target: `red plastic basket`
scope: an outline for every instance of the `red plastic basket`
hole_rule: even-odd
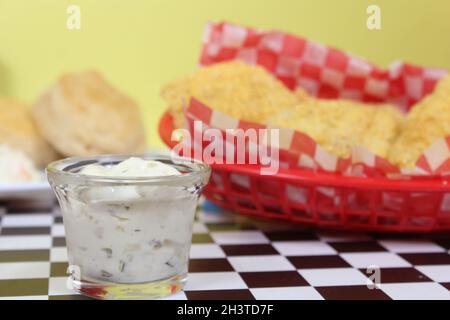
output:
[[[210,183],[206,188],[204,194],[208,199],[222,208],[229,209],[245,215],[264,218],[285,220],[314,226],[388,232],[429,232],[450,230],[450,177],[407,177],[400,179],[354,177],[331,173],[321,173],[298,169],[280,169],[276,176],[261,176],[259,165],[244,165],[214,164]],[[165,112],[159,123],[159,133],[163,141],[171,148],[174,144],[170,138],[174,128],[171,115]]]

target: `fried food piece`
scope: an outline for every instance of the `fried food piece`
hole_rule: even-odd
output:
[[[0,144],[5,144],[11,147],[19,150],[26,154],[33,161],[36,166],[44,167],[50,162],[57,159],[59,157],[57,153],[45,139],[41,135],[31,117],[28,106],[19,102],[7,99],[2,99],[0,102]]]
[[[341,146],[347,148],[353,143],[358,143],[380,156],[386,156],[390,147],[400,131],[401,124],[404,120],[403,114],[395,107],[388,105],[371,105],[361,104],[353,101],[345,100],[339,100],[334,102],[327,102],[324,104],[333,105],[334,110],[331,115],[335,112],[339,112],[340,107],[335,108],[339,103],[343,107],[348,104],[352,110],[350,114],[346,115],[349,119],[344,119],[342,123],[346,124],[346,121],[358,121],[358,116],[362,115],[363,119],[362,127],[364,126],[367,119],[364,119],[364,115],[359,112],[366,112],[368,117],[372,117],[362,136],[362,139],[357,139],[352,142],[347,140],[344,134],[344,141],[349,141]],[[311,102],[318,99],[309,95],[303,88],[298,88],[294,91],[300,102]],[[342,151],[341,154],[347,155],[347,151]],[[352,120],[352,113],[356,117]],[[337,129],[341,132],[346,132],[341,129]],[[374,108],[373,112],[368,109]],[[328,100],[319,100],[323,102]]]
[[[352,147],[358,145],[364,146],[378,156],[385,157],[390,145],[397,134],[403,118],[402,114],[395,107],[388,105],[371,105],[348,100],[309,99],[297,105],[294,109],[280,113],[269,120],[269,125],[273,127],[289,128],[303,132],[309,135],[320,145],[333,155],[345,158],[350,156]]]
[[[417,160],[424,152],[429,147],[438,139],[450,135],[450,76],[447,76],[438,82],[433,93],[426,96],[413,107],[408,114],[404,128],[395,142],[389,154],[388,158],[390,162],[398,166],[406,168],[413,168]]]
[[[294,93],[296,96],[299,102],[302,102],[310,100],[315,98],[310,95],[309,94],[305,89],[299,87],[295,89]]]
[[[404,114],[396,107],[388,105],[373,106],[374,113],[369,125],[365,131],[361,143],[362,146],[364,146],[375,154],[384,158],[386,158],[394,142],[400,133],[405,120]]]
[[[173,116],[176,127],[184,127],[183,104],[189,103],[190,98],[194,97],[214,109],[236,118],[261,123],[265,123],[273,114],[291,107],[297,103],[298,99],[294,94],[262,67],[250,65],[236,60],[217,64],[199,69],[194,73],[182,79],[166,85],[161,92],[162,97],[166,100],[169,106],[169,110]]]
[[[239,61],[231,61],[206,67],[185,78],[172,83],[164,87],[161,94],[169,105],[169,109],[173,116],[176,128],[184,126],[184,116],[182,110],[183,103],[187,104],[192,96],[205,103],[212,108],[236,118],[271,125],[269,126],[294,129],[308,134],[329,152],[340,157],[349,157],[353,146],[362,145],[381,157],[386,157],[389,149],[398,133],[402,125],[404,117],[401,112],[391,105],[371,105],[349,100],[332,100],[318,99],[309,95],[304,89],[299,88],[292,92],[263,68],[258,66],[251,66]]]
[[[31,110],[37,125],[45,138],[61,153],[66,156],[80,156],[110,153],[142,153],[145,149],[145,132],[141,121],[140,110],[134,101],[108,83],[97,73],[92,71],[75,74],[65,74],[38,99]]]

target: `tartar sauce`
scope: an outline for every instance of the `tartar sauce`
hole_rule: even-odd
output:
[[[160,280],[187,273],[187,265],[192,234],[192,228],[198,196],[184,186],[160,185],[156,184],[120,185],[111,184],[107,186],[85,185],[67,191],[67,208],[63,208],[69,260],[70,264],[78,267],[82,279],[120,283],[140,283]],[[181,174],[177,169],[161,162],[136,158],[130,158],[118,164],[105,166],[97,164],[86,165],[79,173],[83,175],[118,177],[141,177],[177,175]]]

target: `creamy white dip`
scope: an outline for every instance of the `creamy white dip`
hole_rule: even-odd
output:
[[[174,276],[187,274],[187,270],[193,223],[197,201],[197,196],[187,187],[160,184],[142,185],[111,185],[105,186],[79,186],[67,192],[67,208],[63,207],[69,260],[70,265],[79,267],[81,279],[119,283],[141,283],[166,279]],[[107,166],[95,164],[85,166],[79,173],[85,175],[116,177],[143,177],[177,175],[182,174],[173,167],[157,161],[145,160],[138,158],[130,158],[118,164]]]

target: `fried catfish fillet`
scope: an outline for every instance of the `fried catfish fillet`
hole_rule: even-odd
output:
[[[407,168],[413,168],[420,155],[439,138],[445,137],[450,135],[450,76],[447,76],[438,82],[434,91],[425,97],[414,106],[407,115],[404,127],[391,149],[388,156],[388,160],[392,163],[400,167]]]
[[[382,157],[386,156],[391,145],[398,134],[403,121],[403,114],[392,105],[376,105],[347,100],[329,100],[312,98],[298,104],[293,109],[281,112],[269,120],[269,126],[293,129],[307,134],[330,153],[337,156],[345,158],[351,156],[351,148],[358,145],[363,146],[377,155]]]
[[[161,95],[168,104],[169,110],[174,118],[175,127],[184,127],[183,104],[187,104],[192,96],[212,108],[230,116],[248,121],[260,123],[265,123],[269,117],[278,112],[292,107],[298,102],[298,97],[267,71],[263,67],[245,64],[244,62],[233,60],[233,61],[220,63],[202,68],[182,79],[173,82],[162,88]]]

